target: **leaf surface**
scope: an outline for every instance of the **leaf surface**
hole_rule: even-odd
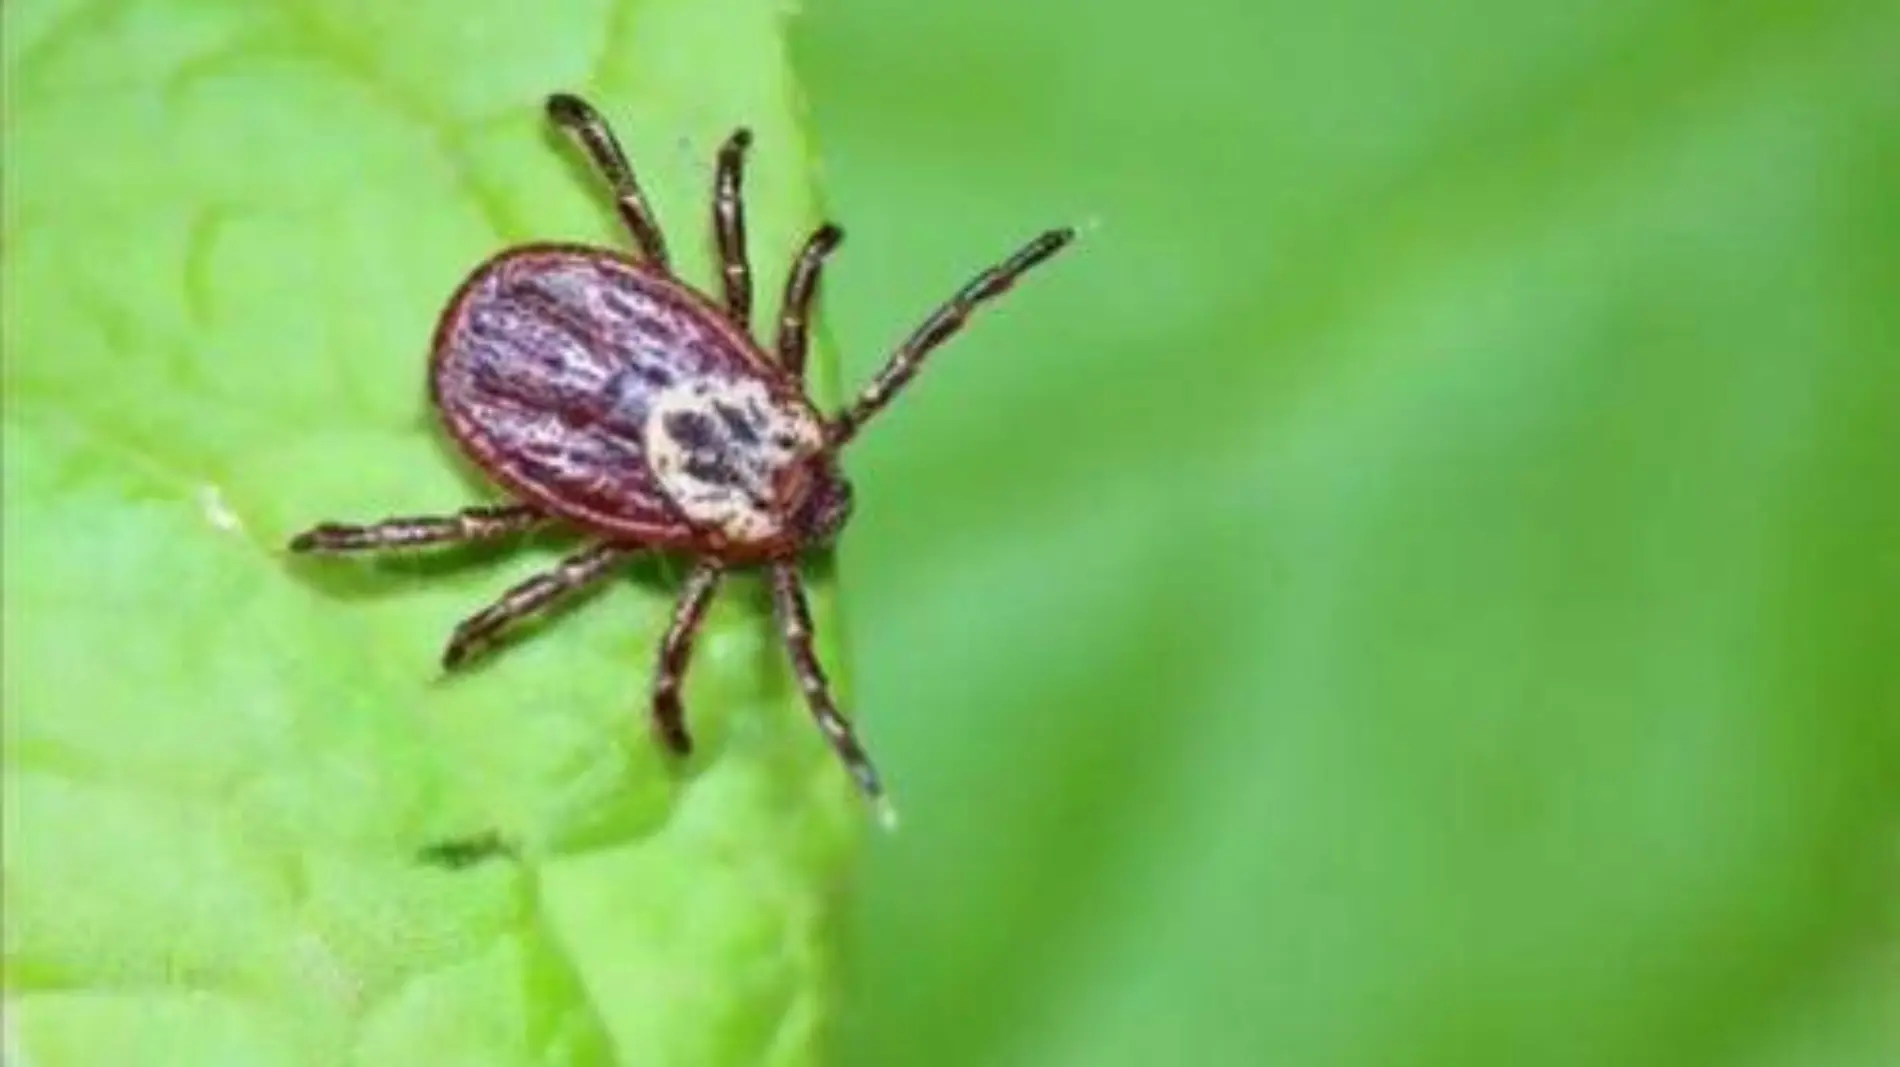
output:
[[[816,214],[777,6],[650,0],[524,4],[38,0],[6,7],[4,627],[7,1060],[25,1065],[811,1064],[832,1009],[834,890],[851,856],[862,814],[791,685],[757,583],[730,585],[713,612],[685,695],[699,751],[677,767],[648,734],[644,693],[678,573],[650,564],[451,681],[434,666],[452,624],[574,545],[562,537],[392,561],[287,559],[279,546],[313,522],[448,511],[493,493],[446,447],[423,400],[425,349],[439,306],[470,266],[511,241],[570,238],[624,246],[597,176],[541,119],[547,92],[581,91],[608,113],[651,192],[687,277],[709,279],[711,157],[734,125],[756,130],[748,190],[760,292],[774,293],[790,251]],[[417,858],[429,844],[495,832],[521,851],[450,871]]]

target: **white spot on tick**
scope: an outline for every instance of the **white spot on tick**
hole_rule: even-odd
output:
[[[646,457],[661,487],[691,522],[715,528],[737,544],[766,541],[780,532],[785,504],[777,498],[781,476],[787,468],[823,449],[823,429],[810,411],[775,398],[759,380],[695,377],[666,388],[652,397],[643,432]]]

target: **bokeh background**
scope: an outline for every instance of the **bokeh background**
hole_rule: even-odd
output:
[[[867,494],[842,558],[859,697],[909,818],[903,835],[874,843],[861,895],[846,1062],[856,1065],[1882,1064],[1900,1062],[1895,733],[1900,687],[1900,9],[1885,3],[1195,3],[824,2],[795,26],[831,206],[851,230],[827,297],[848,378],[868,373],[915,316],[979,263],[1051,220],[1081,222],[1086,240],[985,319],[853,458]]]

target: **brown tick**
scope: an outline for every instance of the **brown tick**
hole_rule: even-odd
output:
[[[816,722],[869,799],[881,800],[879,777],[832,696],[813,647],[812,624],[797,560],[804,551],[832,543],[850,515],[853,495],[837,464],[840,453],[916,374],[927,355],[961,327],[970,313],[1072,240],[1072,229],[1050,230],[975,278],[923,321],[850,405],[827,417],[803,390],[809,316],[825,258],[841,243],[842,231],[828,223],[812,233],[794,263],[784,290],[773,359],[750,336],[752,282],[746,247],[740,176],[750,133],[736,130],[717,154],[712,216],[723,284],[723,306],[672,274],[663,235],[615,136],[595,109],[574,95],[556,94],[545,104],[550,120],[577,138],[606,179],[640,256],[575,244],[536,243],[507,249],[476,268],[450,300],[434,332],[428,389],[452,439],[518,502],[469,507],[447,516],[393,518],[367,525],[319,524],[289,542],[295,552],[345,552],[484,540],[558,522],[590,534],[594,543],[515,587],[456,627],[442,658],[447,670],[464,664],[508,625],[602,579],[636,552],[663,551],[695,557],[660,647],[651,691],[651,714],[660,737],[678,755],[691,751],[678,691],[696,632],[725,571],[746,565],[768,568],[779,629]]]

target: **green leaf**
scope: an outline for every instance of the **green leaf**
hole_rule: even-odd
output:
[[[1076,249],[971,329],[851,458],[863,503],[844,559],[864,706],[880,709],[880,758],[905,791],[906,832],[868,864],[848,1063],[937,1067],[1545,1065],[1827,1067],[1900,1063],[1900,867],[1900,4],[1488,0],[906,5],[900,33],[886,0],[828,0],[796,37],[826,147],[828,190],[855,244],[826,284],[849,379],[867,372],[908,322],[990,257],[1050,221],[1087,223]]]
[[[569,547],[562,539],[394,562],[287,559],[279,546],[310,523],[450,510],[493,493],[445,448],[423,399],[423,370],[433,317],[468,267],[510,241],[569,238],[623,244],[597,177],[542,121],[540,102],[550,90],[586,92],[615,122],[692,278],[709,277],[711,157],[741,122],[757,133],[748,183],[753,259],[767,294],[816,212],[779,5],[655,0],[524,4],[40,0],[6,6],[4,629],[7,1060],[47,1067],[71,1064],[811,1064],[833,1007],[835,896],[864,815],[791,685],[757,583],[729,586],[714,611],[685,694],[699,752],[676,766],[648,735],[643,696],[678,574],[648,566],[454,681],[437,678],[435,660],[452,624]],[[522,851],[453,870],[418,858],[429,844],[494,832]],[[838,654],[827,594],[818,598],[827,658]]]

